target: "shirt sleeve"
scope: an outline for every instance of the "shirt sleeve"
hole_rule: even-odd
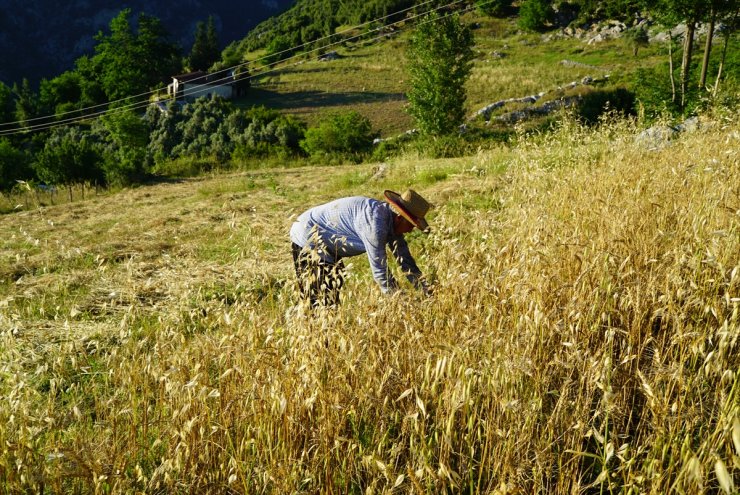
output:
[[[394,256],[394,257],[409,281],[411,283],[417,288],[421,288],[424,286],[424,282],[422,278],[422,273],[411,254],[406,241],[402,236],[394,236],[389,243],[389,245]]]
[[[371,271],[375,280],[383,293],[390,293],[394,291],[398,288],[398,284],[388,269],[388,265],[386,247],[388,240],[390,226],[381,218],[375,217],[367,232],[361,237],[369,260]]]

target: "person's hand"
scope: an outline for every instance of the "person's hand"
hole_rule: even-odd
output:
[[[428,297],[432,297],[434,294],[435,287],[431,285],[427,284],[423,284],[421,289],[422,289],[423,294]]]

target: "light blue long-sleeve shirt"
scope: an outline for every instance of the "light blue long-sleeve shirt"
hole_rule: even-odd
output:
[[[397,288],[397,283],[388,269],[387,262],[386,246],[390,247],[394,257],[411,283],[417,286],[422,285],[421,272],[413,259],[403,235],[396,235],[393,231],[393,220],[394,214],[388,203],[365,197],[358,196],[339,199],[313,208],[301,214],[291,227],[290,234],[291,241],[297,245],[316,252],[324,262],[332,263],[342,258],[367,253],[372,273],[374,278],[384,293],[391,292]]]

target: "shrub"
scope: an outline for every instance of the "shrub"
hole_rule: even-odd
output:
[[[518,25],[525,30],[538,31],[544,29],[545,25],[552,17],[552,11],[551,2],[547,0],[525,0],[520,7]]]
[[[625,116],[635,114],[635,106],[636,102],[634,93],[624,88],[620,87],[618,88],[592,91],[584,95],[582,100],[578,108],[578,115],[581,120],[588,124],[595,124],[604,113],[609,111],[616,112]]]
[[[672,98],[672,91],[670,82],[668,64],[663,64],[651,69],[638,69],[635,73],[632,86],[634,90],[636,99],[642,107],[646,118],[651,121],[666,113],[676,117],[693,113],[700,106],[699,93],[694,77],[688,86],[689,92],[686,98],[686,107],[682,110],[680,104],[680,93],[676,94],[675,102]],[[676,91],[680,91],[677,87]]]
[[[124,186],[140,182],[146,177],[147,171],[144,166],[146,150],[144,148],[130,147],[120,147],[110,152],[106,152],[102,165],[106,183],[111,185]]]
[[[14,147],[9,140],[4,138],[0,140],[0,190],[11,190],[15,185],[17,180],[25,180],[31,178],[33,173],[30,167],[29,159],[27,155]]]
[[[266,48],[267,55],[264,57],[265,61],[268,65],[274,64],[290,56],[292,44],[290,40],[285,36],[277,36],[270,41]]]
[[[98,181],[102,179],[101,160],[101,148],[94,141],[90,134],[75,127],[61,127],[53,130],[41,151],[37,154],[34,166],[38,178],[46,183],[56,185],[69,185],[80,182],[89,181]]]
[[[300,142],[301,148],[312,158],[340,157],[358,161],[370,151],[374,137],[370,121],[364,116],[355,111],[335,115],[320,122],[318,126],[308,129],[305,134],[305,139]]]
[[[475,4],[477,9],[484,14],[489,16],[496,17],[507,15],[511,9],[512,4],[512,0],[476,0]]]
[[[474,146],[468,141],[465,135],[426,136],[422,135],[409,142],[407,149],[411,152],[416,154],[420,157],[433,159],[457,157],[473,152]]]
[[[272,155],[289,156],[301,153],[300,142],[305,133],[305,124],[290,116],[285,116],[274,110],[269,110],[263,107],[255,107],[247,112],[243,112],[230,116],[229,123],[231,136],[235,144],[234,158],[242,159]]]
[[[216,95],[200,97],[194,102],[185,106],[182,112],[182,119],[175,124],[175,135],[179,137],[179,143],[172,148],[172,156],[186,156],[190,155],[201,158],[211,155],[219,155],[223,158],[230,156],[230,141],[227,137],[219,138],[213,136],[218,133],[222,133],[226,131],[221,125],[232,111],[231,103]],[[211,148],[215,142],[227,147],[220,149]]]

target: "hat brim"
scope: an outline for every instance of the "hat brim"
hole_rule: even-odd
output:
[[[400,195],[393,191],[387,190],[383,193],[385,197],[398,213],[410,222],[416,227],[423,232],[427,232],[430,227],[424,217],[418,218],[416,217],[409,212],[405,206],[404,202]]]

